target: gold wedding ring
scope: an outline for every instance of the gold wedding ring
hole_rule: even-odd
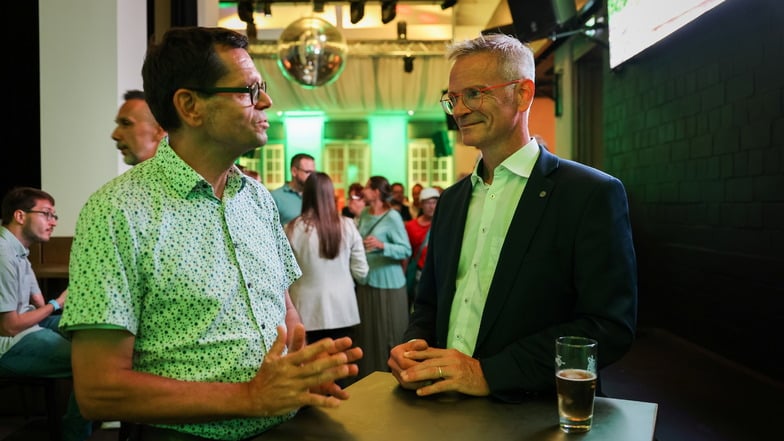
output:
[[[439,365],[438,370],[438,374],[439,378],[444,378],[441,367]]]

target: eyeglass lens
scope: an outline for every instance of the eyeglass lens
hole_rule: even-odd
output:
[[[254,105],[258,103],[260,98],[261,92],[266,93],[266,81],[264,81],[255,83],[248,88],[250,89],[251,103]]]
[[[34,210],[28,210],[25,212],[30,213],[34,213],[43,215],[46,219],[50,221],[53,220],[59,220],[59,216],[58,215],[48,211]]]
[[[482,99],[484,95],[478,88],[470,88],[465,90],[460,94],[444,94],[441,100],[441,104],[443,109],[447,114],[452,115],[457,104],[458,96],[462,99],[464,105],[471,110],[476,110],[480,108],[482,104]]]

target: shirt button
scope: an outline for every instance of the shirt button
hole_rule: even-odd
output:
[[[247,286],[248,289],[251,289],[252,287],[252,283],[248,283]]]

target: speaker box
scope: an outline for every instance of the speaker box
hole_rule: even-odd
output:
[[[528,42],[549,37],[563,25],[576,16],[576,9],[574,0],[507,0],[513,20],[513,26],[518,39]]]

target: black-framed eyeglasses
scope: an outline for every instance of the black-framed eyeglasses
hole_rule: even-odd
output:
[[[261,81],[245,87],[218,87],[204,88],[187,87],[185,88],[198,92],[210,95],[220,93],[248,93],[251,101],[251,105],[256,105],[259,101],[261,92],[267,93],[267,86],[266,81]]]
[[[24,212],[29,213],[35,213],[43,215],[47,218],[48,221],[56,220],[55,221],[59,220],[59,216],[58,215],[48,211],[32,210],[23,210]]]
[[[440,101],[442,107],[445,112],[450,115],[454,115],[454,110],[457,105],[457,99],[461,96],[464,105],[470,110],[475,111],[481,108],[483,97],[491,90],[522,82],[525,79],[519,79],[482,88],[466,88],[460,94],[449,93],[445,93],[442,97]]]

